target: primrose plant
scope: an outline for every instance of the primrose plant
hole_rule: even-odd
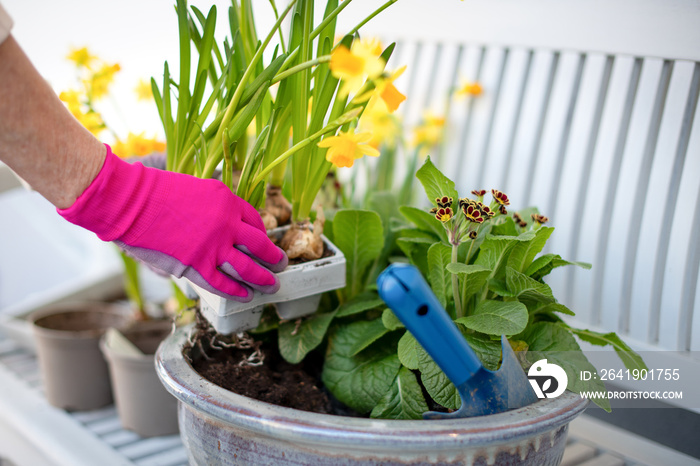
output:
[[[335,216],[330,234],[347,259],[347,287],[324,300],[320,312],[300,322],[282,323],[277,330],[280,352],[289,362],[299,362],[313,348],[325,348],[322,381],[337,399],[357,412],[378,418],[419,419],[427,410],[460,408],[461,399],[455,387],[399,320],[377,295],[374,280],[376,273],[392,261],[410,262],[420,270],[438,299],[454,321],[485,367],[494,370],[499,367],[501,358],[500,336],[505,335],[516,352],[524,370],[543,357],[561,366],[567,373],[569,391],[605,390],[600,379],[580,380],[581,371],[595,371],[578,344],[577,339],[601,346],[612,346],[628,368],[638,370],[646,367],[640,357],[614,333],[599,333],[570,326],[562,317],[575,315],[572,310],[557,301],[544,279],[554,269],[564,266],[591,268],[589,264],[568,261],[553,253],[541,253],[554,228],[546,226],[547,219],[534,209],[509,213],[510,198],[498,190],[473,192],[473,198],[460,198],[453,182],[443,175],[428,158],[416,175],[434,206],[430,209],[402,205],[398,210],[403,219],[397,218],[395,205],[378,204],[377,210],[341,210]],[[595,401],[606,410],[610,405],[606,398]],[[488,206],[483,200],[486,196],[491,198]]]

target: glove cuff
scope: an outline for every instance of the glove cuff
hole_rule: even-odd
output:
[[[170,189],[170,173],[147,168],[140,163],[129,164],[113,154],[109,145],[105,144],[107,150],[104,164],[99,173],[88,187],[71,206],[65,209],[57,209],[58,213],[68,221],[94,232],[103,241],[131,238],[137,238],[148,229],[160,212]]]

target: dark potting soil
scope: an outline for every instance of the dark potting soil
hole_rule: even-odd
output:
[[[280,357],[274,342],[261,342],[260,349],[264,355],[264,364],[255,366],[241,363],[253,353],[254,349],[225,348],[220,350],[209,348],[205,350],[210,359],[201,356],[193,358],[192,366],[202,377],[223,388],[244,396],[277,405],[323,414],[338,413],[320,381],[320,359],[309,355],[304,362],[297,364],[290,364]],[[200,352],[195,349],[191,354]],[[186,348],[185,352],[191,350]]]

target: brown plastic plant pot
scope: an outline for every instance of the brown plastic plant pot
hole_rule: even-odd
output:
[[[83,302],[57,306],[33,313],[31,318],[38,359],[46,396],[51,405],[71,411],[91,410],[105,406],[112,402],[112,393],[107,365],[99,348],[99,339],[109,327],[121,328],[127,325],[130,319],[128,311],[119,306],[99,302],[91,303]]]
[[[144,354],[127,354],[109,346],[107,338],[101,338],[100,347],[108,362],[117,411],[123,427],[136,433],[142,437],[148,437],[174,434],[178,433],[177,402],[165,389],[158,378],[155,367],[154,355],[159,343],[171,333],[172,322],[168,320],[151,320],[153,321],[136,322],[121,333]]]

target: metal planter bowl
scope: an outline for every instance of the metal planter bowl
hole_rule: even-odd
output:
[[[157,371],[167,390],[178,399],[181,437],[187,449],[191,464],[224,465],[244,464],[383,465],[445,465],[500,464],[557,465],[561,460],[566,442],[569,423],[585,409],[588,402],[570,391],[555,399],[544,400],[527,407],[495,415],[455,420],[407,421],[380,420],[317,414],[276,406],[238,395],[214,385],[197,374],[181,354],[191,327],[185,327],[178,330],[161,344],[156,356]]]

